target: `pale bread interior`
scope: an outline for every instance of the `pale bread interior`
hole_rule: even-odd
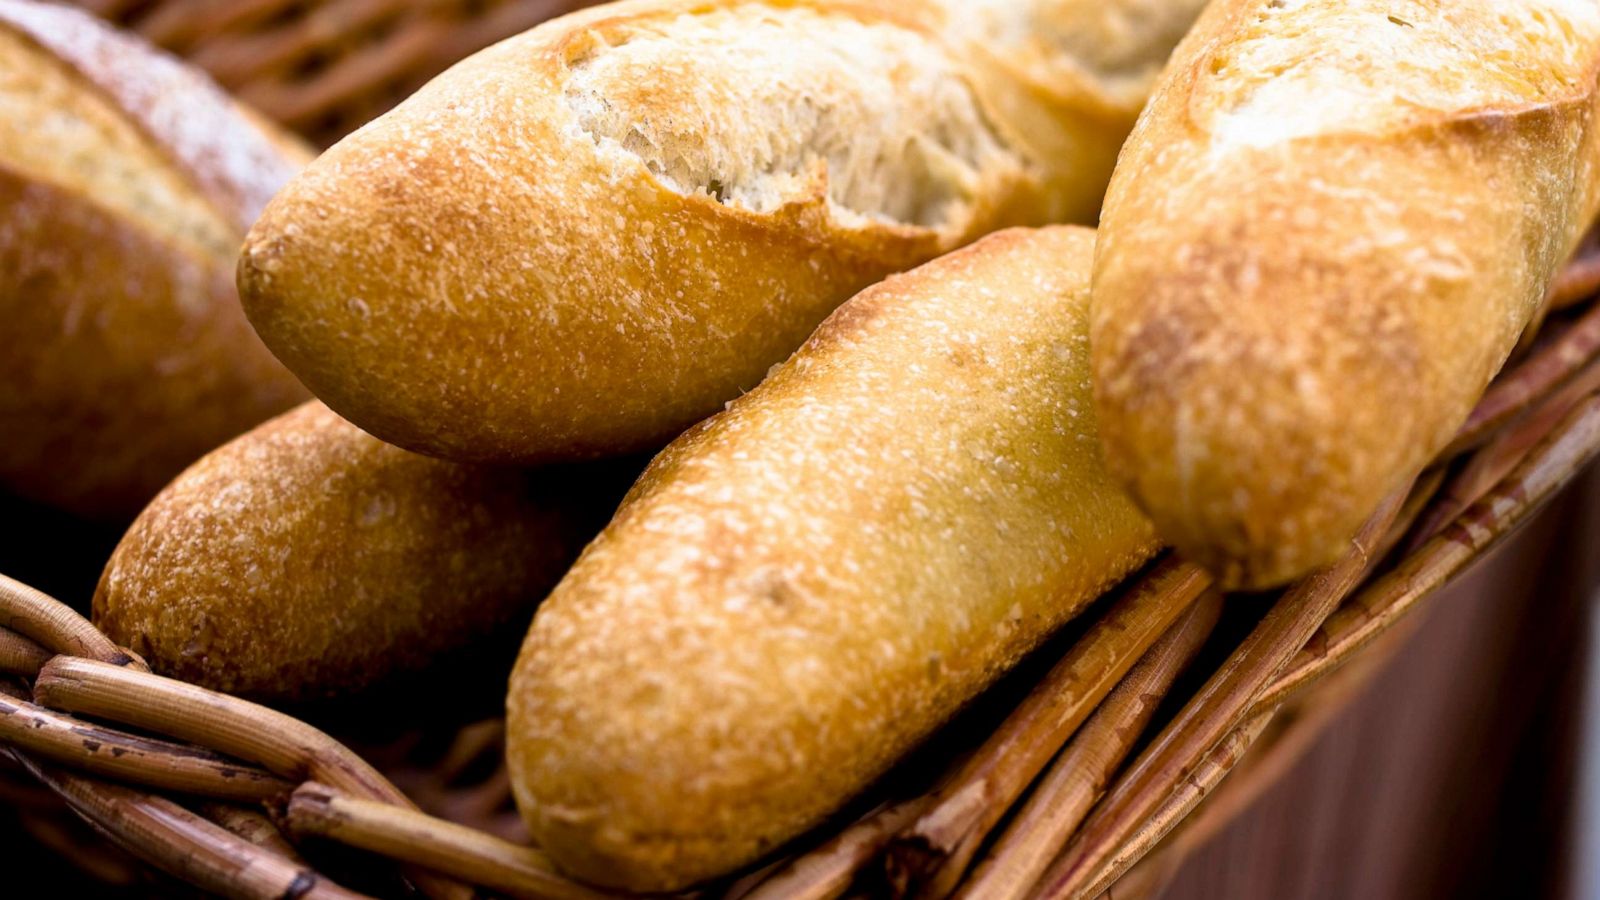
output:
[[[1088,81],[1108,100],[1120,107],[1139,108],[1178,40],[1187,32],[1208,0],[1010,0],[948,0],[951,11],[948,22],[955,38],[976,41],[997,56],[1013,61],[1040,81],[1060,87],[1064,81]]]
[[[935,42],[898,26],[799,8],[774,8],[754,4],[629,24],[593,35],[595,43],[571,61],[565,97],[580,127],[605,151],[634,155],[665,185],[679,193],[712,195],[723,203],[765,213],[813,194],[824,172],[830,209],[842,224],[888,223],[959,233],[966,228],[974,195],[985,180],[1021,170],[1025,163],[988,122],[958,66]]]

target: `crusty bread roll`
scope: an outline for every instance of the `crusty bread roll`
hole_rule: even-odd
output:
[[[95,518],[130,516],[184,466],[221,442],[304,399],[305,391],[265,350],[246,323],[231,281],[242,235],[273,193],[309,155],[242,112],[208,80],[139,41],[120,35],[83,12],[56,5],[0,0],[0,322],[0,488]]]
[[[1447,443],[1538,309],[1549,281],[1596,212],[1596,80],[1600,70],[1600,7],[1589,0],[1486,0],[1401,4],[1371,0],[1217,0],[1181,47],[1122,155],[1106,201],[1094,275],[1093,348],[1097,401],[1109,465],[1170,540],[1233,587],[1274,585],[1334,559],[1384,496],[1410,478]]]
[[[392,447],[360,431],[313,401],[251,431],[202,458],[165,489],[135,521],[108,563],[93,602],[94,622],[115,641],[140,653],[157,672],[210,688],[269,701],[301,701],[352,693],[397,673],[412,671],[502,629],[518,627],[613,508],[625,482],[591,472],[530,472],[447,463]]]
[[[671,890],[735,869],[813,825],[857,793],[1047,635],[1156,550],[1154,530],[1102,471],[1088,382],[1087,292],[1093,233],[1085,229],[1009,230],[867,290],[834,313],[799,351],[760,386],[670,445],[650,466],[610,523],[537,613],[513,676],[508,702],[508,760],[518,803],[541,847],[576,876],[608,886]]]
[[[600,6],[547,23],[463,61],[390,113],[333,147],[277,197],[250,235],[238,271],[247,313],[270,347],[328,404],[377,436],[414,450],[448,458],[528,463],[654,448],[756,382],[838,304],[859,289],[1006,224],[1092,218],[1146,82],[1197,0],[969,4],[892,0],[641,0]],[[1108,7],[1162,10],[1146,22],[1087,16],[1103,41],[1047,43],[1035,33],[1048,10]]]

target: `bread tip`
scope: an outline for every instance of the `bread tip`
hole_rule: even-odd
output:
[[[270,206],[268,213],[258,220],[247,233],[240,248],[235,268],[235,282],[238,295],[247,318],[275,354],[279,349],[273,346],[274,330],[266,325],[263,314],[280,308],[292,300],[283,293],[291,290],[294,279],[290,266],[294,265],[300,229],[291,221],[280,226],[281,219],[273,215]]]
[[[683,891],[702,880],[720,874],[720,870],[706,872],[702,876],[684,874],[695,869],[694,863],[681,859],[675,844],[658,842],[646,843],[605,824],[592,811],[543,808],[533,804],[522,808],[537,809],[540,823],[535,832],[540,846],[563,872],[585,883],[605,889],[644,894],[659,894]]]

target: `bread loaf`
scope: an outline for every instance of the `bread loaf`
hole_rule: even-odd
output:
[[[1058,626],[1156,550],[1155,532],[1101,469],[1088,380],[1087,289],[1093,234],[1084,228],[1009,230],[867,290],[835,312],[794,356],[752,392],[678,439],[653,461],[610,525],[589,547],[536,615],[513,676],[508,702],[508,759],[517,801],[540,846],[573,874],[604,885],[646,890],[673,890],[747,864],[840,807]]]
[[[1399,4],[1374,0],[1217,0],[1181,46],[1123,153],[1107,197],[1095,267],[1092,345],[1099,412],[1109,466],[1180,550],[1217,571],[1230,586],[1261,587],[1280,583],[1336,557],[1381,499],[1411,477],[1446,444],[1541,304],[1548,283],[1596,212],[1596,78],[1600,71],[1600,5],[1578,0],[1492,0]]]
[[[73,8],[12,0],[0,0],[0,320],[0,488],[96,518],[130,516],[183,467],[219,443],[304,399],[305,392],[256,339],[240,310],[231,275],[242,235],[269,198],[308,155],[242,113],[209,80]]]
[[[112,639],[144,656],[155,671],[192,683],[272,702],[320,699],[355,692],[394,674],[413,671],[504,629],[525,626],[527,616],[610,512],[624,482],[588,471],[535,473],[455,464],[424,457],[381,443],[314,401],[260,426],[201,459],[164,490],[138,518],[117,548],[103,575],[93,603],[94,622]]]
[[[758,381],[832,309],[859,289],[1006,224],[1092,218],[1147,79],[1197,0],[989,4],[840,0],[639,0],[605,5],[554,20],[463,61],[393,111],[333,147],[277,197],[248,238],[238,272],[247,312],[270,347],[329,405],[379,437],[420,452],[451,458],[526,463],[652,449]],[[1147,23],[1097,14],[1098,41],[1047,43],[1034,32],[1050,10],[1160,9]]]

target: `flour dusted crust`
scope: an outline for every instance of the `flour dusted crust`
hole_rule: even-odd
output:
[[[610,473],[530,472],[450,463],[410,453],[372,438],[312,401],[253,430],[200,459],[151,502],[120,542],[102,577],[93,605],[95,624],[121,645],[134,649],[162,674],[213,689],[274,702],[308,700],[352,693],[398,673],[413,671],[507,628],[517,628],[599,526],[621,491]]]
[[[1109,464],[1170,540],[1238,587],[1275,585],[1335,558],[1384,495],[1397,489],[1447,442],[1538,308],[1547,284],[1596,212],[1596,77],[1600,70],[1600,6],[1588,1],[1405,3],[1353,0],[1222,0],[1212,5],[1177,53],[1123,154],[1107,197],[1094,275],[1093,347],[1098,404]]]
[[[1092,217],[1132,110],[1086,66],[1058,98],[998,62],[1006,47],[979,52],[968,38],[976,14],[959,4],[799,0],[780,2],[642,0],[602,6],[556,20],[473,56],[323,156],[274,201],[247,240],[238,275],[247,311],[268,344],[325,401],[372,433],[413,450],[453,458],[530,463],[654,447],[754,384],[842,300],[878,280],[1008,224]],[[1144,54],[1165,55],[1158,40]]]
[[[1087,280],[1094,234],[1084,228],[1008,230],[869,289],[835,311],[802,348],[758,388],[673,443],[651,464],[615,518],[541,607],[518,662],[508,698],[508,757],[518,802],[540,845],[572,873],[603,885],[670,890],[731,870],[814,825],[867,785],[1049,633],[1156,550],[1154,530],[1112,484],[1100,464],[1088,379]]]
[[[238,433],[304,399],[305,391],[257,340],[244,318],[232,283],[233,259],[245,228],[270,196],[308,156],[289,139],[267,133],[204,78],[76,9],[8,0],[0,3],[0,318],[0,434],[0,488],[94,517],[129,517],[186,464]]]

